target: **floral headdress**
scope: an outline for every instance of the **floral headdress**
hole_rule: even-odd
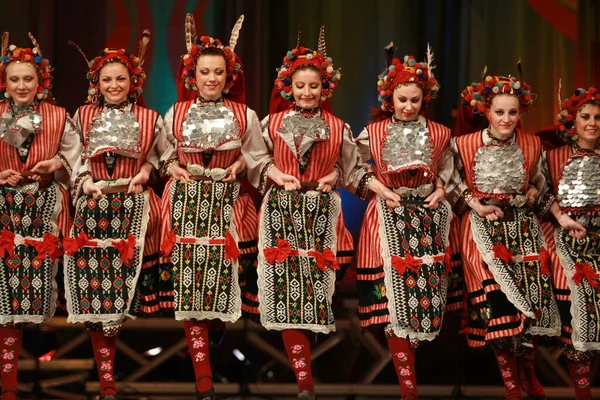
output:
[[[325,39],[324,26],[321,25],[318,43],[318,47],[316,51],[300,45],[301,37],[301,31],[298,32],[297,43],[296,48],[289,50],[283,60],[283,64],[278,70],[278,74],[274,84],[280,91],[281,96],[286,100],[293,101],[292,84],[291,76],[297,68],[303,65],[311,65],[317,68],[322,78],[322,89],[320,101],[322,102],[333,96],[335,89],[341,78],[340,70],[334,68],[332,58],[327,56]]]
[[[51,83],[52,79],[52,68],[48,60],[43,58],[42,52],[38,43],[30,32],[28,35],[32,42],[34,48],[20,48],[13,45],[8,46],[9,35],[8,31],[3,33],[2,38],[0,68],[0,100],[7,99],[9,95],[6,89],[6,78],[5,69],[11,62],[24,63],[28,63],[34,67],[38,73],[38,77],[39,81],[36,96],[37,101],[43,101],[47,100],[52,101],[52,96],[51,91],[52,87]]]
[[[560,138],[568,144],[573,144],[576,140],[577,133],[575,130],[575,118],[577,113],[584,105],[589,103],[600,104],[600,93],[596,88],[591,87],[587,90],[580,88],[575,90],[573,95],[561,103],[560,101],[561,95],[560,93],[561,85],[559,81],[559,92],[558,96],[559,100],[559,107],[560,111],[556,117],[557,121],[556,132]]]
[[[70,40],[69,43],[77,48],[84,58],[89,68],[87,75],[89,82],[89,86],[87,99],[87,103],[95,103],[99,101],[102,95],[99,86],[99,75],[100,71],[107,63],[114,62],[119,62],[126,66],[130,74],[131,79],[131,83],[128,95],[128,99],[132,102],[136,102],[143,92],[142,88],[146,78],[146,74],[142,68],[147,46],[150,40],[150,31],[147,29],[143,31],[142,38],[139,43],[139,52],[137,56],[123,49],[106,48],[99,53],[93,60],[89,61],[83,51]]]
[[[523,71],[520,61],[516,64],[519,72],[519,79],[513,76],[503,77],[505,76],[486,76],[487,70],[486,66],[482,73],[482,78],[480,82],[474,82],[461,93],[464,103],[472,106],[474,113],[484,115],[487,108],[495,96],[501,94],[509,94],[515,96],[519,100],[520,112],[527,112],[531,110],[533,102],[536,97],[531,91],[531,87],[523,81]]]
[[[381,102],[381,109],[385,112],[394,112],[393,101],[393,93],[395,88],[399,85],[411,83],[417,84],[423,90],[423,105],[420,111],[422,113],[433,99],[437,97],[440,86],[434,76],[433,71],[434,68],[433,63],[434,55],[429,45],[427,47],[427,61],[418,62],[414,56],[410,55],[406,55],[403,62],[393,56],[394,48],[392,42],[385,47],[388,67],[380,74],[377,84],[378,95],[378,101]]]
[[[234,85],[237,78],[241,71],[241,64],[236,61],[236,56],[234,51],[244,19],[244,15],[240,16],[233,28],[228,46],[224,46],[219,39],[206,36],[197,37],[195,26],[195,21],[193,15],[188,13],[185,22],[186,44],[187,53],[183,57],[183,67],[181,77],[186,88],[190,90],[197,90],[195,75],[196,62],[204,50],[212,48],[221,51],[226,61],[226,83],[222,93],[228,94]]]

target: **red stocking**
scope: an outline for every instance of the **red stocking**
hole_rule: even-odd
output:
[[[116,336],[105,336],[104,332],[102,330],[98,331],[90,331],[90,335],[98,372],[100,387],[100,395],[116,395],[117,392],[114,380],[114,360],[116,349]]]
[[[570,375],[572,379],[574,387],[577,400],[592,400],[590,385],[590,381],[589,377],[590,373],[590,369],[591,359],[579,361],[569,360],[568,359],[567,363]]]
[[[190,321],[184,321],[184,327],[188,345],[189,352],[192,359],[196,381],[196,392],[207,392],[213,388],[212,371],[210,364],[209,351],[209,330],[207,321],[200,321],[192,320]]]
[[[282,330],[282,336],[284,345],[296,377],[299,391],[305,390],[310,392],[314,392],[314,386],[311,367],[311,362],[310,358],[311,354],[309,335],[306,331],[298,330]]]
[[[392,357],[400,386],[402,398],[417,398],[417,387],[415,369],[415,360],[414,349],[411,347],[409,339],[392,336],[387,338],[388,344]]]
[[[538,398],[546,398],[546,396],[543,388],[537,377],[535,370],[535,349],[530,349],[520,356],[518,361],[521,381],[523,389],[528,395],[537,397]]]
[[[515,355],[510,350],[504,349],[494,350],[495,355],[501,374],[504,384],[506,395],[506,399],[521,399],[521,391],[518,374],[517,359]]]
[[[1,379],[2,387],[2,400],[17,400],[17,393],[18,389],[17,384],[17,366],[22,344],[22,329],[19,327],[8,327],[4,326],[0,328],[0,343],[2,355],[1,361],[2,365]]]

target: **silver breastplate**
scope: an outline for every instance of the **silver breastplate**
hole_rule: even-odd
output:
[[[478,149],[475,156],[474,177],[476,187],[481,193],[500,194],[512,194],[519,193],[526,179],[525,160],[521,148],[514,142],[507,145],[484,145]]]
[[[140,126],[134,113],[127,110],[109,109],[111,110],[104,110],[92,119],[90,130],[88,132],[88,143],[83,153],[83,157],[91,158],[104,153],[111,152],[132,158],[139,159],[141,155],[141,139]]]
[[[5,112],[0,119],[0,139],[10,145],[19,148],[25,141],[30,134],[41,130],[42,120],[41,114],[30,108],[24,108],[20,109],[14,106],[15,112]]]
[[[232,141],[239,141],[240,129],[239,124],[232,110],[222,103],[214,103],[198,104],[194,103],[187,112],[185,120],[182,127],[184,140],[180,147],[183,152],[200,152],[212,150]]]
[[[390,123],[387,128],[387,136],[382,149],[382,158],[387,166],[387,171],[391,172],[408,167],[413,166],[422,168],[431,169],[433,148],[430,136],[429,129],[416,121],[406,122],[399,121]]]
[[[562,173],[562,177],[558,185],[558,196],[560,201],[559,206],[569,208],[576,208],[600,205],[600,156],[576,154],[569,159],[563,169]]]

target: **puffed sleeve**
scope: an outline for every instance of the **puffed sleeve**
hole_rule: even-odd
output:
[[[368,188],[368,184],[374,175],[372,163],[367,162],[371,159],[370,140],[368,129],[364,128],[355,140],[357,154],[358,158],[356,164],[351,172],[349,173],[347,187],[349,191],[353,193],[358,197],[364,200],[368,199],[372,194]]]
[[[174,105],[172,105],[165,115],[163,121],[163,133],[156,137],[157,142],[156,144],[156,148],[159,155],[160,176],[168,175],[169,169],[172,164],[179,162],[178,153],[177,154],[178,143],[173,132],[173,125]]]
[[[62,164],[64,168],[59,170],[55,171],[55,179],[59,182],[65,185],[69,184],[73,171],[82,152],[82,144],[80,138],[80,130],[74,120],[67,113],[66,118],[65,125],[58,151],[55,156]]]
[[[257,114],[248,108],[248,123],[247,132],[244,136],[242,147],[242,151],[247,163],[248,178],[251,184],[260,190],[266,183],[266,175],[268,168],[273,162],[272,151],[273,153],[273,144],[269,136],[268,126],[269,124],[269,116],[265,117],[259,124]]]
[[[350,126],[346,123],[343,130],[343,138],[340,158],[336,164],[339,174],[338,186],[342,185],[350,188],[352,184],[352,178],[360,162],[358,151]]]
[[[83,184],[87,179],[91,178],[91,173],[89,169],[89,165],[86,159],[82,157],[84,146],[84,136],[85,134],[82,130],[81,118],[78,109],[73,118],[76,129],[78,133],[77,137],[78,145],[80,149],[78,153],[72,169],[70,184],[72,191],[71,196],[74,203],[82,191]]]

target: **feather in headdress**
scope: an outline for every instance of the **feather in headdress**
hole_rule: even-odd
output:
[[[192,14],[188,13],[185,20],[185,32],[186,48],[188,53],[190,52],[193,45],[195,41],[197,36],[194,17]]]
[[[318,53],[324,56],[326,56],[326,50],[325,31],[325,26],[321,25],[319,34],[318,43]]]
[[[384,47],[384,49],[386,60],[386,64],[388,67],[392,64],[394,52],[394,46],[393,41]]]
[[[83,57],[85,61],[88,66],[90,65],[90,62],[86,56],[84,52],[76,43],[69,39],[68,41],[68,45],[74,46]]]
[[[300,25],[298,25],[297,38],[297,43],[296,48],[300,48],[301,38],[302,35]]]
[[[435,68],[435,66],[433,64],[434,58],[434,54],[428,42],[427,46],[427,50],[426,54],[428,70],[429,70],[429,75],[432,76],[432,72]]]
[[[144,61],[144,58],[146,51],[148,43],[149,43],[151,34],[149,29],[145,29],[143,32],[142,37],[139,43],[139,50],[138,57],[140,60],[140,65],[142,65]]]
[[[244,20],[244,16],[242,13],[238,19],[235,24],[232,30],[229,43],[229,47],[230,47],[233,52],[234,50],[236,45],[239,37],[239,33],[242,27]]]
[[[28,35],[34,47],[37,51],[37,54],[41,57],[43,57],[41,49],[37,41],[33,35],[29,32]]]

